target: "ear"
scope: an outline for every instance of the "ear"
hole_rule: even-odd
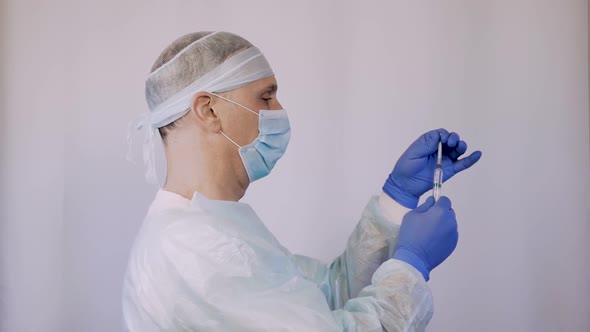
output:
[[[193,96],[191,107],[191,111],[195,116],[197,120],[199,127],[207,131],[216,133],[220,131],[221,127],[220,120],[218,115],[212,108],[213,100],[209,94],[205,92],[199,92]]]

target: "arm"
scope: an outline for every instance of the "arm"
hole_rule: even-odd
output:
[[[204,293],[187,290],[183,297],[183,310],[175,315],[176,327],[189,331],[347,331],[355,332],[374,331],[423,331],[432,316],[432,297],[429,289],[420,273],[404,262],[391,259],[383,264],[376,272],[370,285],[361,290],[359,297],[347,301],[341,309],[331,311],[326,302],[322,293],[316,285],[302,278],[292,278],[272,284],[256,277],[215,276],[215,287]]]
[[[436,202],[430,196],[424,204],[411,211],[404,216],[393,258],[382,264],[373,275],[370,285],[362,289],[356,298],[345,300],[343,308],[335,311],[336,318],[353,326],[359,320],[378,331],[377,326],[382,326],[387,330],[423,330],[430,320],[432,313],[432,299],[426,284],[430,271],[443,262],[453,251],[457,245],[458,237],[456,217],[450,201],[447,197],[442,197]],[[326,294],[332,294],[332,298],[328,297],[328,302],[337,303],[342,300],[337,297],[345,292],[347,284],[339,285],[339,279],[334,281],[331,277],[338,269],[337,264],[340,260],[323,269],[320,263],[313,265],[314,260],[308,259],[309,264],[303,266],[314,266],[316,280],[314,280]],[[343,291],[332,293],[331,289],[344,289]]]
[[[401,156],[387,180],[379,197],[371,199],[365,210],[359,223],[349,238],[345,252],[330,264],[326,272],[329,282],[320,285],[332,309],[341,308],[347,300],[356,297],[362,288],[368,285],[374,272],[382,263],[391,258],[398,242],[399,226],[405,214],[416,207],[420,196],[431,189],[435,165],[435,155],[440,140],[443,144],[443,162],[445,181],[475,164],[481,156],[481,152],[476,152],[463,159],[459,159],[467,150],[467,142],[460,140],[459,134],[447,132],[443,128],[426,133],[417,139]],[[297,256],[296,263],[304,276],[319,284],[323,273],[322,264],[306,257]]]
[[[160,243],[168,270],[177,276],[161,281],[169,285],[173,280],[176,290],[174,294],[170,294],[176,303],[170,307],[173,330],[194,331],[345,331],[395,331],[422,330],[432,315],[432,299],[429,288],[419,272],[402,261],[390,259],[378,268],[369,285],[361,290],[359,297],[348,301],[339,310],[331,310],[317,284],[301,276],[290,262],[295,259],[287,252],[268,248],[261,251],[260,243],[237,238],[208,226],[202,221],[196,224],[193,220],[182,225],[169,226],[166,238]],[[326,266],[317,265],[318,271],[327,271]],[[329,274],[323,273],[323,280]]]
[[[345,251],[328,266],[312,258],[298,255],[294,255],[294,262],[302,275],[319,285],[332,309],[342,308],[346,301],[357,296],[362,289],[370,284],[373,275],[380,265],[392,257],[393,251],[396,245],[400,225],[403,217],[409,210],[382,193],[382,195],[371,198],[364,211],[359,222],[349,237]]]

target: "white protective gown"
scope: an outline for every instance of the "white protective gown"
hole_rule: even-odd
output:
[[[407,210],[384,195],[372,198],[349,239],[344,253],[328,265],[312,258],[292,254],[276,240],[249,205],[242,203],[209,200],[196,192],[192,202],[174,193],[159,190],[133,246],[123,286],[123,310],[126,327],[131,332],[171,331],[423,331],[431,318],[433,311],[431,292],[421,274],[411,266],[399,260],[391,259],[402,217]]]

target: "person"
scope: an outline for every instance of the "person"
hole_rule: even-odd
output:
[[[443,167],[446,180],[476,163],[482,154],[478,151],[461,159],[468,147],[458,134],[442,129],[433,130],[419,137],[398,160],[379,195],[370,199],[342,254],[328,265],[310,257],[293,254],[278,242],[249,205],[239,202],[252,182],[268,175],[287,148],[291,132],[287,113],[277,99],[277,79],[262,52],[242,37],[228,32],[197,32],[178,38],[158,57],[146,82],[146,97],[150,112],[141,117],[131,130],[145,136],[145,160],[148,167],[147,176],[152,179],[156,176],[153,147],[158,138],[163,141],[167,168],[164,186],[157,193],[133,245],[124,281],[122,300],[125,325],[131,331],[423,331],[433,315],[432,295],[427,284],[431,272],[453,252],[458,240],[456,217],[449,198],[441,197],[436,203],[431,196],[418,207],[419,198],[431,189],[438,142],[443,142]]]

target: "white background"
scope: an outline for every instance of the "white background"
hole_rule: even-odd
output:
[[[329,260],[340,253],[366,202],[379,189],[402,151],[422,132],[441,126],[460,133],[470,146],[485,152],[479,164],[444,185],[443,192],[452,198],[460,224],[460,244],[452,257],[433,272],[430,284],[435,298],[435,313],[429,331],[590,331],[590,242],[590,163],[588,61],[588,5],[585,0],[425,1],[117,1],[53,1],[1,0],[0,5],[1,53],[0,174],[1,258],[0,281],[1,329],[8,332],[49,331],[121,331],[120,287],[131,243],[156,189],[144,183],[141,168],[125,162],[127,123],[146,109],[143,93],[144,79],[160,51],[183,33],[205,30],[225,30],[240,34],[262,49],[273,66],[280,85],[279,98],[292,117],[293,134],[290,148],[271,176],[253,184],[244,200],[251,203],[271,230],[291,251]]]

